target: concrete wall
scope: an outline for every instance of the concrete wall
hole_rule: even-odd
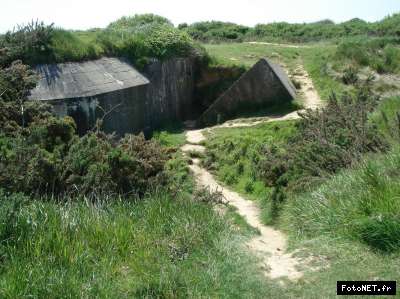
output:
[[[262,59],[257,63],[248,71],[244,74],[223,94],[202,114],[198,121],[199,126],[209,125],[213,125],[221,121],[227,120],[233,117],[242,111],[250,110],[254,110],[281,102],[291,101],[294,96],[294,88],[287,77],[280,68],[275,65],[270,64],[267,60]]]
[[[147,66],[143,73],[150,80],[150,84],[116,91],[91,97],[50,101],[54,108],[55,113],[60,116],[71,115],[77,123],[79,133],[83,134],[94,127],[97,119],[103,118],[105,112],[102,129],[109,134],[115,132],[122,137],[126,133],[149,132],[164,122],[178,120],[184,120],[189,113],[193,105],[195,78],[195,60],[190,58],[179,58],[162,62],[156,61]]]

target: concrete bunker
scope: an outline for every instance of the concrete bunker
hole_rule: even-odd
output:
[[[102,119],[102,129],[108,133],[116,133],[121,136],[127,133],[149,132],[164,122],[180,120],[184,120],[186,115],[190,115],[193,98],[195,60],[188,58],[177,58],[162,62],[154,60],[141,73],[127,61],[121,58],[102,58],[97,60],[78,63],[68,63],[39,65],[35,69],[39,76],[39,81],[36,88],[32,90],[29,99],[44,101],[51,104],[56,115],[73,117],[77,124],[78,132],[82,134],[95,127],[97,120]]]
[[[121,58],[102,58],[97,60],[87,62],[39,65],[35,68],[39,76],[38,85],[31,92],[29,99],[45,101],[52,104],[55,113],[59,116],[71,116],[76,121],[79,133],[83,134],[89,130],[94,128],[97,120],[102,120],[102,129],[108,133],[115,133],[120,136],[126,133],[150,132],[164,123],[187,120],[198,119],[198,125],[210,125],[230,118],[242,109],[256,109],[280,102],[292,100],[295,96],[295,90],[289,79],[280,67],[271,63],[267,59],[262,59],[246,72],[229,88],[204,111],[196,111],[198,107],[196,100],[196,83],[199,65],[194,58],[175,58],[163,62],[155,60],[147,66],[141,73],[127,61]]]
[[[235,116],[239,112],[245,110],[253,110],[284,102],[288,102],[294,99],[296,95],[295,88],[286,74],[281,67],[265,59],[260,59],[251,69],[246,72],[227,90],[202,114],[198,120],[199,125],[213,125],[231,118]]]

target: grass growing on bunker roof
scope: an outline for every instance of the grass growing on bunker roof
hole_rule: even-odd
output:
[[[0,36],[0,48],[4,54],[0,61],[1,65],[6,65],[19,58],[25,63],[33,65],[43,63],[77,62],[107,56],[124,56],[128,58],[138,67],[143,67],[151,58],[166,59],[173,57],[184,57],[192,55],[202,55],[202,49],[192,39],[188,34],[177,29],[167,20],[162,22],[163,18],[152,15],[136,15],[130,18],[124,17],[112,23],[106,29],[93,29],[86,31],[71,31],[38,22],[33,22],[25,26],[20,26],[14,31]]]

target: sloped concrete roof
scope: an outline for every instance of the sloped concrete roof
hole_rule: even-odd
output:
[[[296,96],[296,89],[286,73],[280,66],[280,65],[273,63],[267,59],[266,58],[262,58],[261,60],[262,62],[267,64],[273,70],[275,74],[293,98],[297,97]]]
[[[233,117],[239,112],[245,110],[254,110],[276,104],[293,100],[296,96],[295,88],[287,75],[281,67],[263,58],[258,61],[255,65],[246,72],[228,89],[202,114],[198,120],[198,125],[212,125]]]
[[[39,81],[35,89],[32,90],[29,98],[33,100],[51,100],[88,97],[137,86],[149,84],[149,80],[140,73],[130,64],[126,60],[119,58],[102,58],[97,60],[78,63],[70,63],[54,64],[38,65],[35,69],[39,76]]]

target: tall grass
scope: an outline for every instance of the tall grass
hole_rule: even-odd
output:
[[[313,191],[297,197],[289,201],[285,209],[285,221],[289,229],[299,234],[309,237],[315,237],[326,234],[346,238],[363,242],[376,249],[385,252],[391,252],[400,250],[400,171],[400,147],[396,146],[390,153],[372,156],[368,158],[353,170],[344,171]]]
[[[180,197],[176,198],[160,193],[149,195],[144,200],[137,202],[133,199],[123,199],[93,203],[79,201],[62,203],[40,200],[31,200],[19,195],[7,195],[1,192],[0,209],[0,251],[2,259],[0,281],[0,298],[188,298],[237,298],[241,297],[260,298],[265,290],[262,280],[254,270],[255,262],[242,252],[240,245],[242,236],[233,230],[224,219],[214,213],[211,206]]]
[[[51,48],[53,55],[53,60],[57,62],[76,61],[81,61],[85,60],[94,59],[100,57],[104,54],[104,49],[99,43],[85,40],[85,37],[81,34],[61,29],[58,29],[53,32],[51,43]],[[90,33],[95,36],[95,33]]]
[[[400,138],[400,97],[394,97],[392,98],[386,99],[381,102],[378,108],[370,117],[370,121],[374,123],[378,128],[381,133],[385,135],[387,139],[393,142],[398,142]]]

